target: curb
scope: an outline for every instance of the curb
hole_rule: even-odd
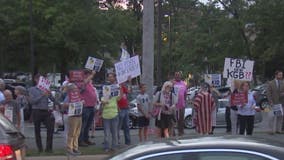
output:
[[[103,160],[108,158],[110,156],[108,155],[101,154],[99,155],[84,155],[71,157],[65,156],[45,156],[29,157],[24,158],[27,160],[52,160],[50,159],[55,160],[60,160],[69,159],[84,160]]]

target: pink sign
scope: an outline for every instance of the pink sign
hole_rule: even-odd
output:
[[[69,81],[72,82],[80,82],[84,80],[84,74],[82,70],[73,70],[75,71],[70,71],[69,74]]]
[[[243,105],[248,103],[248,94],[247,92],[244,92],[240,93],[233,93],[231,96],[231,105],[234,106],[239,105]]]
[[[51,82],[46,78],[42,76],[41,75],[37,86],[40,90],[45,91],[49,91],[50,89]]]

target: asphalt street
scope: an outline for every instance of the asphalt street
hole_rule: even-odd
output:
[[[281,141],[283,141],[283,145],[284,143],[284,134],[277,134],[271,135],[267,133],[267,127],[264,121],[263,123],[256,124],[255,127],[253,136],[256,137],[263,138],[268,140],[271,139]],[[34,135],[34,129],[33,124],[29,123],[25,123],[25,129],[26,143],[28,147],[27,152],[29,152],[29,150],[36,150],[35,140]],[[64,149],[64,136],[63,131],[58,134],[54,134],[53,147],[54,150],[59,149]],[[103,148],[103,136],[104,138],[103,130],[96,130],[95,134],[95,138],[91,139],[95,142],[97,147],[99,147]],[[132,144],[139,144],[138,130],[139,129],[131,129],[131,136]],[[83,160],[92,159],[104,159],[109,155],[96,155],[90,156],[86,155],[84,156],[80,156],[75,159],[85,159]],[[214,134],[213,136],[217,136],[228,135],[228,133],[226,133],[226,129],[223,127],[219,127],[215,129]],[[196,133],[194,129],[185,129],[185,135],[190,138],[198,137],[199,135]],[[63,159],[61,158],[65,156],[57,156],[53,157],[29,157],[26,159],[35,160],[54,159]],[[41,132],[43,145],[44,147],[45,145],[46,131],[43,127]],[[157,137],[154,134],[150,135],[149,140],[154,139]],[[123,141],[123,136],[122,137],[122,143]],[[121,135],[123,135],[124,134],[122,132]],[[123,149],[123,144],[122,147]]]

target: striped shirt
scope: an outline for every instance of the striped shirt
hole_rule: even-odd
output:
[[[201,134],[207,134],[211,132],[212,130],[212,111],[213,111],[215,107],[215,103],[213,98],[211,94],[207,92],[200,92],[202,93],[198,93],[194,100],[194,109],[195,113],[194,118],[194,122],[196,127],[196,131]]]

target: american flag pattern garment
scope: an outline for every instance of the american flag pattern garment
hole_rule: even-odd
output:
[[[194,110],[195,112],[194,119],[193,119],[195,124],[196,130],[198,133],[203,134],[207,134],[211,132],[212,130],[212,112],[215,107],[215,103],[213,98],[211,94],[207,92],[201,92],[195,97],[194,102]]]

